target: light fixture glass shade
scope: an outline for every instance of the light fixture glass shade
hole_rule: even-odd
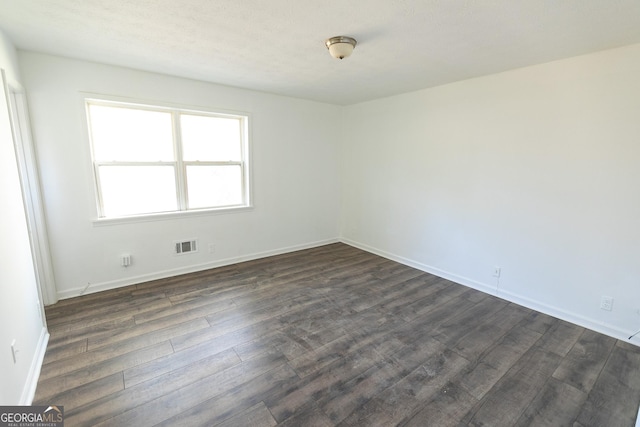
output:
[[[341,36],[329,38],[325,43],[331,56],[338,59],[342,59],[350,56],[353,50],[357,43],[357,41],[351,37]]]

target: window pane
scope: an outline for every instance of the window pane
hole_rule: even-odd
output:
[[[181,114],[181,129],[183,149],[183,160],[188,161],[237,161],[241,160],[241,147],[240,138],[241,120],[234,118],[223,118]]]
[[[171,113],[163,112],[103,106],[90,104],[89,109],[91,131],[95,161],[174,161]]]
[[[99,170],[103,208],[103,213],[105,217],[172,211],[177,210],[174,166],[100,166]]]
[[[236,165],[230,166],[187,166],[187,178],[189,209],[238,205],[243,203],[242,190],[242,171],[240,166]]]

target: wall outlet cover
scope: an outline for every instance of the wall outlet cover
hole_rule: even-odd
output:
[[[613,301],[613,297],[603,296],[601,298],[600,309],[608,311],[612,311]]]

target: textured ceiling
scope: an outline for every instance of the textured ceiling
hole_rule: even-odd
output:
[[[640,42],[640,0],[630,0],[268,0],[0,0],[0,27],[19,49],[42,52],[169,74],[290,96],[338,104],[350,104],[563,58]],[[323,40],[336,34],[356,37],[358,44],[352,56],[342,61],[330,58]]]

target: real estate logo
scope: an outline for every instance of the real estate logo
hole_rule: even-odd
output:
[[[0,406],[0,427],[64,427],[64,410],[63,406]]]

